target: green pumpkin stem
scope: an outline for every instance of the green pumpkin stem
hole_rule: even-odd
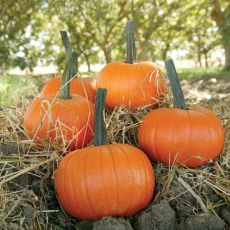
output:
[[[94,145],[96,146],[105,145],[107,144],[106,131],[106,125],[104,119],[104,112],[105,102],[107,91],[107,89],[103,88],[99,88],[97,91],[95,102],[95,108],[94,133]]]
[[[60,31],[63,44],[65,48],[65,51],[68,57],[70,57],[70,56],[72,52],[72,48],[68,35],[66,31]],[[71,68],[71,75],[72,77],[76,75],[78,71],[78,64],[76,60],[75,66],[74,64]]]
[[[169,59],[169,60],[165,62],[165,64],[167,72],[168,77],[170,81],[170,83],[172,90],[174,101],[174,108],[178,108],[186,110],[187,108],[185,101],[183,92],[178,78],[174,63],[172,59]]]
[[[72,52],[72,53],[68,59],[66,64],[65,67],[62,78],[61,85],[61,89],[59,94],[59,98],[65,99],[69,99],[71,98],[70,93],[70,82],[72,77],[71,72],[71,66],[75,65],[76,59],[77,61],[77,56],[78,56],[76,52]]]
[[[126,63],[128,63],[132,64],[136,62],[136,50],[135,46],[134,31],[134,21],[132,20],[130,21],[128,21],[126,25],[126,31],[127,47],[127,52]]]

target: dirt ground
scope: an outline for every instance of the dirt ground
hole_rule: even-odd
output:
[[[185,168],[168,167],[161,164],[152,163],[156,174],[156,190],[151,204],[144,210],[136,215],[129,218],[118,218],[106,217],[101,220],[93,222],[76,220],[63,211],[56,200],[53,182],[53,176],[56,168],[63,154],[63,150],[56,146],[47,146],[41,149],[32,143],[25,135],[22,124],[23,115],[32,98],[26,98],[18,104],[18,108],[0,108],[0,225],[2,229],[62,229],[127,230],[131,229],[142,230],[154,229],[161,230],[182,229],[189,230],[202,229],[200,230],[230,229],[230,77],[204,77],[200,79],[180,80],[188,105],[199,104],[213,110],[220,119],[225,130],[225,146],[219,158],[205,166],[193,169]],[[106,110],[106,120],[108,127],[107,135],[109,144],[114,141],[137,145],[136,136],[138,127],[143,117],[148,111],[144,109],[136,111],[129,111],[123,108],[119,108],[114,111]],[[170,106],[172,100],[169,92],[163,106]]]

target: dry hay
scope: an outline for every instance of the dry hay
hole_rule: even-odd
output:
[[[0,113],[0,205],[0,225],[4,229],[16,228],[19,226],[24,229],[46,229],[47,225],[51,229],[61,229],[65,228],[72,223],[77,224],[77,221],[73,219],[62,211],[55,197],[55,192],[53,186],[53,176],[56,168],[65,151],[57,146],[48,145],[44,148],[39,148],[26,137],[22,124],[23,116],[29,101],[25,99],[21,104],[21,108],[4,108]],[[187,98],[191,104],[199,103],[213,110],[221,120],[225,130],[225,145],[221,155],[218,159],[205,166],[193,169],[170,167],[153,163],[156,174],[156,178],[157,184],[153,203],[158,202],[163,199],[169,200],[171,205],[177,210],[177,217],[182,218],[195,213],[212,211],[220,215],[219,209],[224,206],[229,205],[230,201],[230,101],[229,95],[220,98],[213,95],[208,99],[203,99],[199,100],[196,94],[193,98],[190,91],[195,89],[199,92],[197,82],[193,83],[187,81],[182,83]],[[108,143],[118,142],[121,143],[128,143],[137,146],[137,129],[143,118],[151,109],[149,108],[140,108],[136,111],[126,110],[128,109],[120,107],[113,110],[106,110],[106,119]],[[167,107],[171,102],[171,95],[167,95],[165,100],[159,107]],[[137,216],[130,218],[131,222],[135,220]],[[215,93],[212,88],[212,93]]]

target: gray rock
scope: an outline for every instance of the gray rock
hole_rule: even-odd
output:
[[[7,227],[8,230],[20,230],[20,226],[18,224],[14,223],[9,223]]]
[[[226,207],[222,210],[222,217],[230,226],[230,206]]]
[[[197,203],[196,199],[192,196],[190,192],[188,192],[186,188],[174,177],[171,184],[170,189],[167,195],[169,196],[167,197],[177,197],[177,198],[170,201],[170,205],[175,208],[177,218],[182,219],[186,218],[189,216],[194,214],[192,209],[196,209],[197,205]]]
[[[176,223],[175,212],[169,205],[167,201],[162,201],[161,203],[152,206],[150,211],[145,212],[141,214],[138,218],[136,223],[134,227],[134,229],[139,230],[175,230],[176,228]]]
[[[12,190],[19,190],[17,189],[28,187],[30,183],[30,180],[31,176],[27,173],[25,173],[15,178],[7,183],[9,189]],[[12,172],[16,172],[18,170],[12,170]]]
[[[25,218],[26,221],[29,226],[33,226],[34,220],[36,216],[36,210],[30,205],[24,205],[22,208]]]
[[[93,225],[93,230],[132,230],[132,227],[128,220],[123,219],[125,218],[119,218],[105,217],[100,220],[95,222]]]
[[[4,143],[6,144],[0,144],[0,152],[1,152],[7,155],[16,154],[18,154],[20,151],[19,146],[18,148],[17,144],[10,144]]]
[[[224,229],[225,225],[225,224],[224,220],[223,220],[217,216],[211,213],[205,213],[203,214],[195,215],[187,218],[183,224],[184,225],[184,229],[189,230],[196,230],[200,229],[205,230],[220,230]]]

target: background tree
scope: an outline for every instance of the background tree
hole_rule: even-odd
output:
[[[175,0],[175,1],[156,0],[154,1],[143,1],[133,0],[132,16],[136,23],[136,30],[137,38],[141,52],[138,59],[155,59],[166,60],[168,52],[171,48],[175,48],[176,42],[174,41],[178,40],[180,30],[182,21],[183,21],[180,15],[180,10],[184,1]]]
[[[26,61],[21,57],[15,55],[18,51],[20,55],[20,46],[22,50],[23,45],[27,44],[29,39],[26,35],[26,31],[27,26],[31,23],[31,19],[36,11],[41,7],[42,0],[35,0],[37,1],[29,0],[1,0],[0,9],[0,68],[3,69],[9,66],[18,65],[22,67],[26,66]]]
[[[95,51],[98,51],[98,47],[102,51],[104,58],[106,62],[110,62],[112,58],[112,47],[118,43],[116,39],[121,31],[123,31],[124,19],[126,15],[125,6],[126,8],[126,1],[115,1],[109,2],[105,0],[99,1],[82,0],[74,1],[69,0],[65,1],[64,0],[56,2],[49,1],[49,7],[52,8],[62,22],[66,25],[68,29],[73,35],[73,44],[79,49],[86,60],[89,69],[90,56],[95,55]]]
[[[184,39],[188,41],[186,46],[189,53],[189,56],[196,60],[200,67],[203,65],[202,60],[203,58],[205,61],[205,66],[208,67],[208,60],[209,52],[217,46],[221,44],[220,36],[215,25],[215,24],[209,16],[211,11],[210,2],[206,1],[190,1],[181,9],[186,9],[182,19],[185,19],[183,23]]]
[[[68,31],[74,49],[80,53],[79,64],[86,64],[90,72],[92,64],[109,62],[112,60],[125,60],[125,54],[126,44],[125,35],[125,25],[128,20],[134,19],[135,23],[135,35],[137,50],[137,58],[140,60],[163,60],[167,59],[169,55],[176,51],[180,54],[187,54],[202,65],[202,60],[205,59],[205,65],[208,66],[209,53],[218,45],[222,45],[225,51],[225,67],[229,69],[230,63],[230,24],[230,3],[226,0],[186,0],[182,1],[178,0],[133,0],[129,1],[123,0],[115,1],[99,0],[61,0],[57,1],[47,0],[2,0],[0,7],[0,69],[18,66],[22,69],[28,67],[32,70],[37,64],[44,65],[51,63],[57,64],[61,69],[66,57],[61,40],[59,31],[64,29]]]
[[[230,2],[227,0],[212,0],[213,6],[212,17],[213,19],[216,23],[219,29],[219,32],[222,38],[222,44],[225,51],[225,69],[230,70]]]

